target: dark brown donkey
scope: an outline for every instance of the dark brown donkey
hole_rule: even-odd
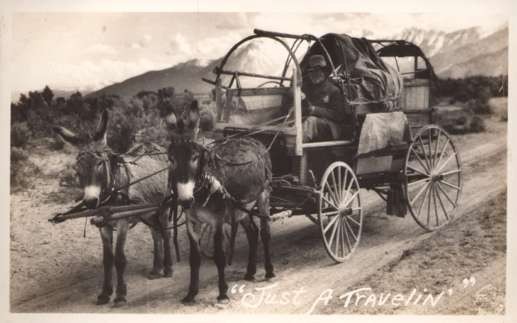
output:
[[[189,291],[183,302],[188,303],[194,301],[199,289],[200,247],[200,232],[203,224],[211,225],[214,229],[214,259],[217,267],[219,280],[219,292],[218,301],[223,302],[228,300],[224,269],[226,262],[223,246],[223,223],[232,223],[232,249],[238,222],[245,228],[249,245],[249,257],[245,279],[253,281],[256,270],[256,262],[258,230],[253,218],[259,218],[261,227],[260,232],[264,248],[266,278],[274,277],[270,251],[269,199],[271,188],[271,163],[269,155],[263,144],[251,138],[239,139],[231,139],[215,145],[208,150],[196,142],[199,125],[199,113],[197,102],[194,101],[185,117],[177,118],[176,131],[179,135],[174,138],[169,148],[170,172],[170,185],[178,202],[187,212],[187,227],[190,245],[190,267],[191,273]],[[258,211],[253,217],[250,212],[256,204]],[[191,130],[192,135],[185,134]]]
[[[115,195],[111,194],[114,189],[128,185],[130,182],[168,167],[167,157],[143,156],[136,158],[131,156],[115,154],[107,145],[106,136],[108,121],[108,113],[106,109],[102,115],[99,125],[94,134],[88,137],[81,137],[63,127],[54,127],[54,131],[67,142],[78,148],[77,158],[75,167],[80,184],[84,191],[83,202],[88,208],[93,209],[102,204],[115,205],[122,205],[134,203],[159,203],[164,200],[167,189],[167,171],[162,172],[121,190]],[[120,306],[126,303],[127,286],[124,277],[126,262],[124,250],[128,229],[140,220],[150,226],[154,244],[154,251],[153,268],[148,278],[162,277],[161,271],[166,278],[172,276],[172,260],[168,212],[164,210],[159,214],[136,218],[125,218],[108,222],[99,228],[102,240],[103,250],[104,279],[102,291],[97,298],[97,305],[108,303],[113,292],[112,273],[115,265],[117,277],[116,297],[114,301],[114,306]],[[116,237],[115,254],[113,254],[113,233],[116,229]]]

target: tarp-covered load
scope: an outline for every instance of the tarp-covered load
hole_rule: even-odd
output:
[[[403,85],[402,80],[399,74],[394,68],[387,64],[379,57],[369,41],[364,38],[354,38],[344,34],[331,34],[323,35],[320,40],[327,50],[336,70],[339,79],[344,82],[345,88],[345,95],[348,101],[356,104],[358,103],[371,104],[375,106],[378,112],[388,112],[400,110],[398,100],[401,94]],[[315,42],[304,57],[301,63],[302,71],[306,69],[310,56],[317,54],[321,54],[326,57],[325,53],[319,42]]]

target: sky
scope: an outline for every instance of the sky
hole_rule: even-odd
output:
[[[221,57],[235,42],[252,33],[254,28],[301,34],[311,33],[317,36],[329,32],[347,33],[353,36],[362,36],[367,30],[374,33],[368,37],[389,37],[401,32],[405,28],[415,27],[439,30],[447,32],[477,26],[486,34],[506,23],[505,17],[493,15],[486,16],[429,14],[409,14],[397,13],[387,14],[343,13],[319,14],[303,13],[154,13],[86,12],[82,13],[36,12],[16,13],[13,17],[11,52],[12,82],[12,91],[18,93],[42,88],[47,84],[53,89],[91,91],[151,70],[163,69],[191,59],[198,59],[202,62]]]

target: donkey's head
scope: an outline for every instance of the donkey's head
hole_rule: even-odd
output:
[[[108,111],[104,110],[97,128],[93,134],[82,136],[78,135],[72,131],[63,127],[57,126],[53,129],[64,141],[79,149],[74,167],[77,174],[79,181],[84,193],[83,200],[85,204],[88,208],[95,208],[99,206],[101,199],[106,197],[110,190],[113,183],[112,172],[113,159],[117,157],[108,147],[106,137],[108,121]]]
[[[170,163],[169,177],[170,181],[169,186],[181,205],[185,207],[190,207],[194,200],[194,193],[196,185],[199,181],[202,175],[208,159],[208,153],[206,149],[196,142],[198,133],[200,129],[200,114],[197,101],[193,101],[189,108],[185,110],[181,116],[176,119],[176,123],[171,136],[171,143],[168,150],[168,156]]]

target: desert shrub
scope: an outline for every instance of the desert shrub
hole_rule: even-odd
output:
[[[31,132],[26,122],[22,122],[18,123],[14,123],[11,127],[11,145],[17,147],[24,147],[28,142],[31,136]]]
[[[65,145],[64,141],[58,138],[51,138],[48,142],[47,146],[50,150],[55,151],[59,151],[63,149]]]
[[[487,100],[479,99],[471,99],[466,102],[466,108],[473,112],[473,113],[480,114],[490,114],[491,110]]]
[[[470,131],[473,132],[484,132],[486,129],[485,123],[483,119],[479,116],[475,115],[474,117],[473,115],[470,125]]]
[[[134,136],[136,132],[136,128],[134,125],[134,118],[123,111],[118,110],[114,110],[110,115],[110,122],[108,130],[108,144],[115,152],[120,153],[126,152],[131,146],[134,140]]]
[[[11,153],[10,157],[11,163],[10,171],[11,189],[14,191],[21,189],[27,188],[30,184],[35,175],[37,175],[40,171],[38,167],[34,163],[30,161],[28,152],[22,148],[18,147],[11,147]]]
[[[500,119],[502,121],[507,122],[508,120],[508,113],[506,109],[502,112]]]

